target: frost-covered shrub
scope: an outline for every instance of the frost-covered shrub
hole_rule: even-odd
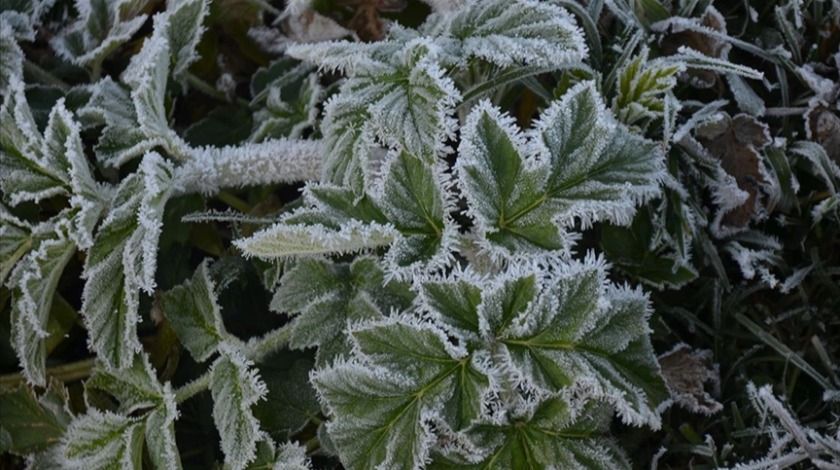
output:
[[[675,328],[655,337],[652,326],[671,328],[667,313],[695,319],[693,299],[672,300],[668,295],[712,291],[718,330],[722,302],[735,310],[741,279],[784,296],[816,275],[831,282],[838,272],[817,257],[789,256],[774,227],[799,214],[836,235],[840,170],[830,142],[839,93],[815,64],[790,65],[810,89],[803,116],[806,135],[779,135],[761,117],[773,113],[753,87],[774,88],[761,70],[729,60],[733,46],[772,61],[790,57],[729,36],[725,18],[710,2],[430,1],[411,27],[379,18],[389,2],[356,3],[349,20],[295,0],[280,10],[270,2],[192,1],[22,1],[9,3],[0,14],[0,93],[1,278],[9,292],[10,344],[25,383],[2,394],[1,450],[24,456],[30,468],[180,468],[184,467],[275,468],[630,468],[637,449],[626,447],[627,428],[669,432],[664,415],[674,403],[706,416],[722,412],[720,393],[703,389],[707,382],[720,386],[718,349],[691,351]],[[749,462],[825,462],[836,450],[829,434],[802,430],[769,390],[747,389],[765,420],[769,410],[793,436],[808,435],[783,458]],[[48,368],[57,346],[84,341],[93,360]],[[836,374],[827,379],[801,358],[794,364],[822,386],[827,403],[838,393]],[[791,351],[740,313],[732,318],[781,354]],[[775,7],[787,41],[796,41],[797,28],[785,18],[805,8]],[[224,53],[226,40],[253,47],[244,66],[241,51]],[[695,99],[693,90],[717,87],[727,95]],[[303,182],[301,194],[278,196],[272,190]],[[773,448],[791,444],[791,437],[773,435]],[[58,63],[36,60],[45,47]],[[194,427],[219,439],[195,439]]]

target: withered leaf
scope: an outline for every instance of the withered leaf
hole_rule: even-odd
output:
[[[712,354],[710,350],[701,350],[693,351],[686,343],[682,343],[658,358],[662,374],[674,402],[680,405],[691,412],[708,415],[712,415],[722,409],[722,404],[717,401],[705,389],[705,385],[708,381],[715,388],[719,387],[719,375],[717,366],[712,364]]]
[[[831,158],[840,165],[840,117],[834,112],[823,106],[819,106],[812,109],[805,115],[807,128],[809,131],[810,137],[824,147],[830,158]]]
[[[687,27],[679,22],[671,22],[670,32],[661,38],[660,44],[666,54],[675,54],[680,47],[684,46],[695,50],[712,58],[727,59],[731,45],[718,37],[696,30]],[[701,27],[697,29],[709,29],[723,34],[727,33],[725,20],[720,12],[710,5],[700,18],[681,19]],[[716,72],[711,70],[689,69],[686,73],[687,77],[692,85],[697,88],[710,88],[715,85],[718,77]]]
[[[398,12],[403,10],[407,4],[407,0],[339,0],[339,3],[348,8],[354,12],[354,16],[346,26],[355,31],[360,38],[364,41],[376,41],[382,39],[385,24],[379,16],[379,12]]]
[[[748,193],[749,197],[744,203],[724,214],[721,220],[722,225],[739,228],[745,227],[755,216],[760,215],[762,209],[768,212],[772,211],[774,203],[768,198],[761,197],[770,192],[770,182],[765,178],[762,167],[760,150],[767,146],[771,141],[768,127],[752,116],[745,114],[738,114],[733,118],[726,114],[722,119],[699,126],[695,132],[697,140],[714,156],[720,160],[722,169],[736,180],[739,189]],[[764,203],[763,207],[758,205]]]

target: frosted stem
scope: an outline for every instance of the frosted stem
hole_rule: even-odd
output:
[[[248,345],[242,348],[244,354],[252,361],[258,361],[278,350],[287,346],[291,336],[291,325],[287,324],[282,327],[272,331],[260,338],[249,342]],[[175,399],[178,404],[208,389],[210,382],[210,372],[208,369],[203,375],[179,388],[175,392]]]
[[[194,156],[179,169],[183,193],[200,192],[206,194],[213,194],[224,188],[237,188],[248,186],[267,185],[277,183],[289,183],[320,179],[324,148],[321,141],[277,139],[259,143],[250,143],[239,146],[215,147],[206,147],[194,150]]]

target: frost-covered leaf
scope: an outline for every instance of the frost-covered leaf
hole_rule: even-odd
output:
[[[209,260],[205,260],[196,270],[191,280],[188,280],[164,294],[161,303],[162,310],[181,343],[193,356],[197,361],[204,361],[216,351],[219,345],[227,336],[216,296],[215,285],[209,275],[208,268]]]
[[[542,66],[554,66],[565,62],[582,61],[587,53],[583,35],[568,12],[555,5],[529,0],[506,1],[502,0],[479,1],[475,0],[468,2],[450,21],[448,33],[462,42],[460,51],[464,60],[470,57],[476,57],[503,67],[518,64]]]
[[[210,371],[210,389],[213,399],[213,417],[221,438],[221,447],[224,454],[226,465],[235,470],[244,469],[256,456],[257,439],[260,435],[259,423],[252,413],[251,407],[266,396],[267,390],[249,361],[237,351],[226,347],[219,358],[212,364]]]
[[[20,455],[27,454],[47,449],[59,442],[72,418],[68,408],[68,394],[62,383],[52,380],[42,395],[37,396],[29,386],[22,384],[15,389],[4,391],[0,396],[0,433],[9,436],[0,448],[0,452],[10,452]]]
[[[480,398],[487,386],[487,378],[477,370],[465,350],[453,347],[441,331],[428,325],[415,324],[405,321],[387,321],[354,328],[351,332],[363,362],[339,362],[314,374],[313,381],[334,418],[327,426],[332,440],[337,447],[343,464],[351,469],[380,467],[387,468],[417,468],[426,460],[433,437],[426,419],[441,405],[454,413],[446,417],[463,427],[478,415],[482,402]]]
[[[712,350],[694,350],[685,343],[680,343],[671,350],[659,356],[658,360],[661,368],[663,378],[674,401],[689,411],[700,414],[711,415],[723,409],[723,405],[713,398],[705,389],[704,384],[708,382],[714,387],[719,387],[720,378],[717,365],[712,365]]]
[[[59,230],[47,223],[37,228],[33,238],[34,249],[21,259],[12,273],[8,284],[12,291],[13,299],[11,315],[11,342],[20,362],[24,376],[29,383],[42,386],[46,384],[45,368],[47,351],[46,340],[49,336],[47,329],[54,296],[61,275],[70,259],[76,252],[76,245]]]
[[[281,444],[278,448],[271,439],[266,436],[258,442],[257,455],[256,460],[247,467],[248,470],[310,470],[309,460],[306,454],[305,448],[292,442],[288,442]]]
[[[92,124],[105,124],[98,142],[94,148],[98,160],[107,166],[118,167],[128,160],[146,153],[158,145],[162,145],[161,139],[146,135],[139,123],[130,92],[126,88],[114,82],[110,77],[106,77],[93,87],[93,93],[88,103],[79,110],[80,117]]]
[[[166,90],[169,75],[170,53],[171,49],[170,44],[160,29],[156,29],[152,37],[144,43],[143,48],[134,56],[122,76],[122,80],[131,87],[131,99],[133,103],[139,129],[147,139],[152,139],[165,148],[170,155],[180,159],[186,159],[190,152],[186,144],[169,125],[165,106]],[[108,161],[111,166],[120,166],[125,160]]]
[[[149,451],[149,455],[155,468],[169,470],[181,470],[180,453],[176,445],[174,423],[178,416],[174,395],[168,383],[163,388],[162,403],[147,415],[146,419],[145,432],[146,445]]]
[[[141,348],[135,331],[138,319],[138,289],[143,289],[150,293],[154,291],[158,241],[161,229],[164,207],[174,188],[172,165],[157,154],[151,153],[145,156],[138,172],[123,180],[114,198],[111,211],[99,230],[87,257],[84,276],[87,280],[83,293],[82,313],[90,336],[89,344],[108,367],[124,368],[130,366],[135,351]]]
[[[168,39],[172,58],[172,73],[175,79],[182,80],[190,65],[199,59],[196,50],[200,39],[204,31],[203,22],[209,11],[209,2],[205,0],[170,0],[167,4],[167,9],[165,13],[155,17],[154,25],[156,30],[165,28],[165,34]]]
[[[488,334],[504,344],[510,355],[513,366],[537,386],[552,392],[572,386],[613,405],[624,422],[640,425],[645,424],[655,428],[659,426],[657,407],[667,396],[650,342],[647,321],[650,314],[649,301],[641,291],[605,284],[605,271],[601,262],[590,258],[584,263],[572,263],[543,281],[538,292],[503,286],[498,300],[483,303],[481,313],[488,325]]]
[[[619,72],[617,84],[617,92],[613,102],[613,109],[618,120],[629,126],[636,126],[644,130],[649,122],[663,116],[665,108],[665,96],[676,84],[676,75],[684,69],[680,64],[648,61],[649,49],[645,48]]]
[[[140,353],[136,355],[130,367],[122,369],[108,369],[99,364],[85,383],[85,388],[104,391],[114,397],[119,404],[118,412],[125,414],[130,414],[136,410],[158,406],[163,400],[163,387],[158,381],[155,373],[145,354]]]
[[[391,244],[399,233],[391,226],[373,223],[367,224],[358,223],[347,223],[336,230],[319,224],[309,225],[297,225],[277,224],[254,234],[248,238],[235,241],[235,245],[247,255],[268,259],[297,256],[318,255],[336,253],[352,253]]]
[[[631,133],[612,119],[605,109],[593,83],[587,82],[575,87],[545,111],[526,143],[509,118],[503,117],[486,102],[478,106],[469,116],[459,149],[458,174],[469,205],[469,212],[476,220],[479,232],[490,244],[510,254],[548,250],[555,251],[568,248],[569,240],[563,229],[579,219],[584,227],[599,219],[625,225],[632,220],[636,206],[659,193],[658,181],[662,176],[663,160],[656,144]]]
[[[375,136],[383,143],[391,147],[400,147],[415,155],[430,159],[443,150],[443,145],[447,138],[454,136],[454,123],[450,115],[461,95],[435,59],[437,47],[426,39],[417,39],[409,42],[393,40],[372,46],[358,47],[348,42],[335,42],[310,45],[295,45],[288,52],[294,57],[315,63],[323,67],[344,69],[351,77],[341,88],[339,97],[326,107],[326,116],[323,128],[328,148],[340,152],[327,163],[329,173],[334,175],[329,181],[341,184],[349,175],[337,174],[336,169],[348,167],[356,156],[347,153],[347,146],[354,149],[360,144],[359,139],[369,139]]]
[[[348,322],[353,322],[388,314],[392,310],[404,310],[409,307],[414,296],[406,284],[393,280],[385,284],[385,275],[377,260],[371,257],[359,257],[350,264],[334,263],[320,259],[301,259],[290,269],[284,273],[272,304],[274,310],[300,314],[294,323],[291,345],[300,348],[321,345],[342,336]],[[324,357],[323,351],[319,351],[319,363],[331,358]]]
[[[70,424],[62,439],[61,447],[64,464],[69,468],[83,470],[94,470],[114,468],[140,470],[143,452],[144,430],[144,421],[139,418],[129,417],[109,412],[104,412],[90,408],[86,414],[75,418]]]
[[[265,383],[268,390],[265,400],[257,403],[254,410],[254,414],[260,422],[262,429],[276,437],[289,437],[301,431],[309,422],[318,420],[321,412],[321,407],[313,387],[309,382],[309,374],[315,363],[308,358],[286,359],[292,354],[282,353],[271,356],[257,364],[261,378]]]
[[[32,227],[26,222],[19,219],[10,213],[9,209],[0,201],[0,285],[5,284],[6,279],[14,266],[27,252],[32,247],[32,236],[31,238]]]
[[[37,201],[57,195],[71,196],[71,206],[76,209],[70,235],[81,247],[86,248],[90,245],[94,226],[99,217],[108,194],[106,190],[95,182],[85,155],[80,135],[80,126],[65,106],[64,99],[60,99],[52,109],[43,136],[39,131],[26,99],[22,83],[16,82],[13,86],[14,90],[6,99],[0,112],[2,127],[0,131],[0,185],[7,199],[14,205],[24,201]]]
[[[254,142],[259,142],[268,138],[278,138],[283,137],[298,138],[302,135],[303,131],[315,123],[318,112],[317,106],[321,99],[323,92],[318,82],[318,78],[315,73],[299,81],[286,84],[277,84],[266,89],[265,107],[254,113],[254,129],[249,139]]]
[[[602,427],[592,417],[592,408],[574,413],[568,404],[560,398],[550,398],[541,403],[526,417],[510,417],[506,423],[492,424],[480,424],[470,429],[467,434],[476,444],[479,449],[491,449],[484,455],[468,457],[481,461],[475,463],[453,456],[436,456],[429,468],[434,470],[443,469],[497,469],[502,470],[552,468],[587,470],[600,469],[606,470],[619,469],[630,469],[631,465],[615,443],[601,435]]]
[[[7,96],[11,88],[12,81],[22,81],[23,73],[23,52],[17,42],[13,26],[7,22],[5,18],[0,17],[0,57],[4,57],[0,65],[0,96]]]
[[[386,218],[401,234],[389,252],[388,259],[399,267],[422,264],[436,259],[446,259],[453,234],[452,222],[449,220],[441,186],[448,182],[438,167],[429,165],[419,158],[402,151],[396,158],[392,159],[384,173],[381,192],[377,196],[380,207]]]
[[[768,126],[745,113],[732,117],[724,115],[718,120],[703,124],[695,129],[696,138],[711,154],[719,160],[722,171],[716,177],[717,181],[712,184],[713,199],[718,208],[711,226],[713,232],[718,238],[743,230],[751,221],[766,218],[772,210],[779,197],[779,188],[765,167],[761,150],[771,142]]]
[[[77,21],[65,29],[52,40],[52,46],[59,55],[72,63],[79,65],[90,65],[96,68],[113,52],[132,37],[146,21],[148,15],[142,13],[146,6],[148,0],[75,0],[75,8],[79,15]]]

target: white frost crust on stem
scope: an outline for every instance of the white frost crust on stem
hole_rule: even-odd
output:
[[[178,169],[181,189],[184,194],[199,192],[207,195],[217,193],[221,188],[266,185],[276,183],[290,183],[320,179],[324,151],[322,141],[278,139],[255,144],[251,143],[239,146],[213,147],[205,147],[194,150],[194,157]]]

